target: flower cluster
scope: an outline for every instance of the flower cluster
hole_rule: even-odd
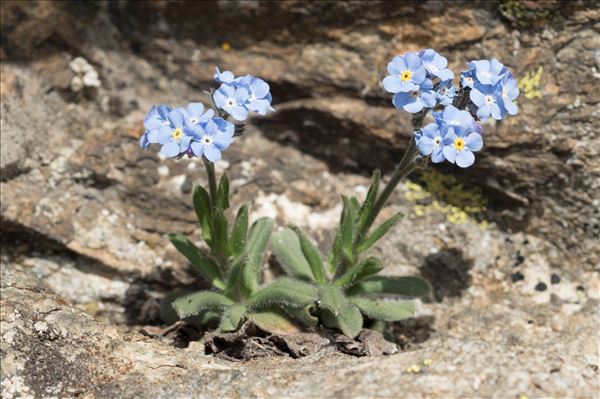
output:
[[[214,94],[214,101],[217,107],[225,111],[238,121],[242,121],[246,119],[250,110],[264,116],[270,111],[275,111],[271,106],[272,99],[269,86],[266,82],[259,78],[249,75],[241,77],[234,77],[233,73],[229,71],[220,72],[217,67],[214,77],[215,81],[222,84]]]
[[[236,129],[234,124],[226,119],[230,116],[237,120],[245,120],[250,110],[264,116],[268,111],[272,111],[270,90],[268,84],[261,79],[249,75],[235,79],[233,73],[227,71],[220,73],[218,69],[214,79],[222,84],[218,90],[210,95],[213,103],[219,109],[216,117],[214,109],[206,109],[202,103],[196,102],[191,103],[185,108],[174,108],[169,105],[152,106],[144,120],[145,131],[139,141],[141,147],[146,150],[152,143],[161,145],[160,153],[167,157],[180,157],[185,155],[200,158],[204,156],[209,162],[215,162],[221,159],[221,152],[228,148],[233,140]]]
[[[483,147],[482,129],[478,121],[484,122],[491,117],[497,120],[518,113],[515,101],[519,94],[516,80],[510,71],[496,59],[473,61],[467,64],[469,69],[461,73],[459,86],[454,84],[454,73],[447,67],[448,61],[431,48],[415,53],[409,52],[393,58],[387,68],[389,75],[384,78],[382,83],[385,90],[394,94],[392,102],[396,108],[423,116],[430,110],[435,120],[414,134],[420,154],[430,157],[435,164],[445,160],[461,167],[468,167],[474,163],[474,153]]]

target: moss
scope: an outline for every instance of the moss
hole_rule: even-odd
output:
[[[504,0],[499,4],[498,9],[501,15],[509,21],[513,25],[521,29],[530,28],[547,24],[555,15],[561,3],[555,0]]]
[[[543,72],[543,67],[539,66],[535,72],[529,70],[523,77],[519,79],[518,85],[519,89],[524,96],[529,100],[537,98],[541,98],[541,93],[539,89],[541,79]]]
[[[446,220],[453,224],[461,224],[471,220],[481,220],[487,210],[487,201],[478,187],[466,187],[454,176],[441,173],[433,169],[426,169],[421,175],[417,182],[409,182],[405,183],[406,189],[405,198],[414,203],[413,216],[419,217],[431,212],[440,212],[446,215]],[[482,221],[479,225],[483,228],[487,227],[487,221]]]

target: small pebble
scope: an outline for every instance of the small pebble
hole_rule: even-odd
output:
[[[541,282],[540,282],[535,286],[535,290],[538,291],[542,292],[546,290],[547,289],[547,285],[545,283]]]
[[[520,272],[516,272],[511,275],[511,279],[513,283],[523,280],[524,280],[525,276]]]
[[[552,273],[551,276],[551,284],[558,284],[561,280],[559,276],[555,273]]]

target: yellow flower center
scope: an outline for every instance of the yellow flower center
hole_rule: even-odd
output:
[[[183,132],[181,128],[176,128],[172,133],[172,139],[174,140],[178,140],[183,136]]]
[[[465,146],[465,142],[462,138],[456,137],[453,143],[454,148],[459,151],[463,149]]]
[[[406,70],[401,73],[400,77],[402,81],[408,81],[410,80],[412,76],[412,72],[410,70]]]

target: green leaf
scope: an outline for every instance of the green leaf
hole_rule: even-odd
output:
[[[424,279],[414,276],[398,277],[374,276],[363,280],[354,285],[347,290],[348,295],[383,294],[393,294],[407,296],[422,296],[427,295],[430,291],[430,286]]]
[[[389,219],[383,223],[369,236],[362,242],[358,245],[357,249],[358,253],[363,252],[368,249],[373,245],[389,231],[397,222],[404,215],[401,213],[397,213]]]
[[[230,332],[235,331],[238,329],[246,314],[247,310],[245,306],[236,304],[228,308],[224,313],[219,326],[219,330],[225,332]]]
[[[270,237],[272,229],[272,221],[267,218],[259,218],[252,226],[248,238],[246,253],[248,259],[242,271],[242,279],[243,285],[248,295],[253,293],[259,289],[260,270],[264,253]]]
[[[182,235],[176,234],[169,234],[168,237],[175,247],[192,263],[205,279],[218,289],[222,289],[225,287],[220,270],[217,264],[195,246],[192,242]]]
[[[350,301],[358,307],[362,313],[372,319],[386,321],[397,321],[409,318],[413,316],[415,311],[415,306],[413,301],[397,301],[377,300],[373,300],[365,298],[351,298]]]
[[[221,210],[217,210],[214,216],[214,242],[213,248],[220,259],[226,259],[229,255],[228,230],[228,222],[225,216]]]
[[[311,268],[314,279],[317,283],[324,284],[326,281],[325,272],[323,262],[319,253],[315,246],[313,245],[305,235],[302,230],[295,226],[291,226],[291,229],[297,234],[303,254]]]
[[[207,310],[222,310],[234,304],[233,301],[221,294],[210,291],[201,291],[186,295],[177,299],[173,302],[173,306],[180,318],[185,318],[197,315]]]
[[[281,304],[294,307],[304,307],[317,301],[317,289],[314,285],[304,282],[287,278],[280,278],[251,296],[247,302],[249,307],[253,309],[262,309],[277,304]]]
[[[193,192],[193,197],[192,195],[194,209],[201,228],[203,237],[207,244],[212,247],[212,215],[210,197],[207,191],[201,185],[196,185]]]
[[[311,281],[315,280],[312,272],[311,267],[306,259],[301,247],[299,238],[295,232],[288,228],[284,228],[282,231],[276,232],[271,240],[271,245],[273,252],[281,264],[289,274],[301,279],[307,279]]]
[[[350,338],[355,338],[359,334],[362,329],[363,323],[363,318],[359,309],[357,306],[350,304],[343,308],[337,316],[336,320],[338,327],[342,332],[345,335]]]
[[[355,224],[355,218],[356,212],[353,208],[351,201],[348,197],[342,195],[343,203],[343,212],[342,210],[343,218],[342,223],[340,227],[341,229],[341,237],[342,251],[346,258],[352,263],[353,261],[353,244]]]
[[[309,327],[313,327],[317,325],[319,320],[318,318],[314,316],[313,312],[315,308],[313,303],[302,308],[298,308],[286,306],[283,307],[284,311],[292,318],[297,321],[304,326]]]
[[[224,210],[228,209],[230,205],[229,202],[229,180],[228,176],[225,172],[221,177],[218,187],[217,194],[217,205],[220,209]]]
[[[334,282],[335,285],[341,287],[345,287],[351,284],[355,281],[358,281],[366,276],[378,273],[379,271],[383,269],[383,265],[381,264],[380,260],[374,257],[370,257],[359,263],[358,263],[349,268],[346,273],[345,273]]]
[[[342,291],[340,287],[328,284],[318,287],[318,306],[328,310],[337,316],[342,309],[346,304],[346,300]]]
[[[359,264],[359,269],[357,273],[354,277],[354,281],[359,281],[365,278],[376,274],[383,270],[384,266],[378,258],[374,257],[368,257]]]
[[[240,207],[232,228],[230,244],[233,255],[237,257],[244,253],[246,246],[247,237],[248,229],[248,224],[249,204],[245,204]]]
[[[248,260],[248,256],[242,256],[235,260],[228,270],[228,274],[227,278],[225,291],[224,294],[230,296],[235,290],[239,288],[240,284],[241,275],[244,268]]]
[[[297,326],[293,324],[290,320],[278,312],[279,311],[267,311],[247,314],[247,317],[261,329],[264,331],[276,334],[295,334],[300,331]]]
[[[378,192],[380,180],[380,173],[377,169],[373,174],[372,182],[367,194],[358,214],[359,219],[358,224],[360,230],[366,223],[373,210],[373,206],[377,199]]]

